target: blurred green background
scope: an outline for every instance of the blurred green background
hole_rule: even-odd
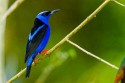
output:
[[[24,61],[26,43],[27,41],[28,35],[33,25],[34,20],[37,14],[42,11],[46,10],[61,9],[61,11],[55,14],[50,18],[51,32],[51,37],[46,49],[50,49],[52,47],[57,43],[71,31],[77,26],[88,16],[105,0],[65,0],[25,0],[25,2],[20,5],[7,19],[5,35],[5,64],[6,80],[7,80],[13,76],[21,70],[26,67]],[[57,49],[54,53],[52,53],[51,57],[43,60],[36,66],[31,69],[31,74],[29,78],[25,78],[25,75],[21,76],[21,77],[14,81],[14,83],[36,83],[38,79],[40,80],[44,79],[44,74],[42,78],[39,77],[44,73],[42,73],[48,65],[52,64],[53,65],[54,61],[58,62],[59,59],[55,56],[60,55],[77,55],[73,58],[69,57],[63,62],[54,68],[45,79],[44,83],[113,83],[117,70],[114,69],[107,65],[88,55],[82,52],[76,48],[67,43],[65,43]],[[120,6],[113,2],[111,2],[101,11],[100,11],[98,15],[76,34],[71,38],[71,40],[87,50],[117,66],[119,66],[125,54],[125,8]],[[9,0],[9,6],[11,6],[15,0]],[[119,0],[121,3],[125,3],[125,0]],[[58,59],[56,60],[54,59],[56,58]],[[62,54],[59,53],[61,52]]]

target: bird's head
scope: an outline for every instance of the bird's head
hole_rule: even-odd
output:
[[[60,10],[58,9],[50,11],[44,11],[39,13],[36,17],[37,18],[43,22],[47,24],[48,24],[49,19],[52,14]]]

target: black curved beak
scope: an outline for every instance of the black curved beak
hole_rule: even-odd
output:
[[[60,9],[55,9],[57,10],[52,10],[50,14],[52,14],[56,12],[60,11]]]

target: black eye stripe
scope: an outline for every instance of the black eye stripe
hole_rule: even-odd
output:
[[[42,16],[47,16],[52,12],[49,11],[44,13],[43,12]]]

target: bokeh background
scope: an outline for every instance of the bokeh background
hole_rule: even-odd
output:
[[[6,80],[10,79],[13,76],[21,70],[26,67],[24,61],[26,43],[27,41],[28,35],[33,25],[34,20],[37,14],[42,11],[46,10],[61,9],[61,11],[55,14],[50,18],[51,32],[51,37],[46,49],[50,49],[52,47],[57,43],[71,31],[77,26],[88,16],[105,0],[48,0],[25,0],[12,14],[8,16],[6,25],[5,36],[5,64]],[[25,78],[25,75],[21,76],[21,77],[14,81],[14,83],[41,83],[41,82],[40,81],[44,80],[42,83],[109,83],[113,83],[117,70],[114,69],[107,65],[88,55],[82,52],[73,46],[67,43],[62,44],[57,50],[52,53],[50,57],[43,60],[37,65],[31,69],[31,74],[29,78]],[[69,39],[71,40],[87,50],[100,57],[119,67],[120,64],[125,55],[125,8],[113,2],[110,2],[103,10],[99,12],[99,14],[77,33],[71,38]],[[16,0],[9,0],[9,6],[11,6],[15,1]],[[125,3],[125,1],[123,0],[118,0],[122,3]],[[65,56],[67,57],[62,57]]]

